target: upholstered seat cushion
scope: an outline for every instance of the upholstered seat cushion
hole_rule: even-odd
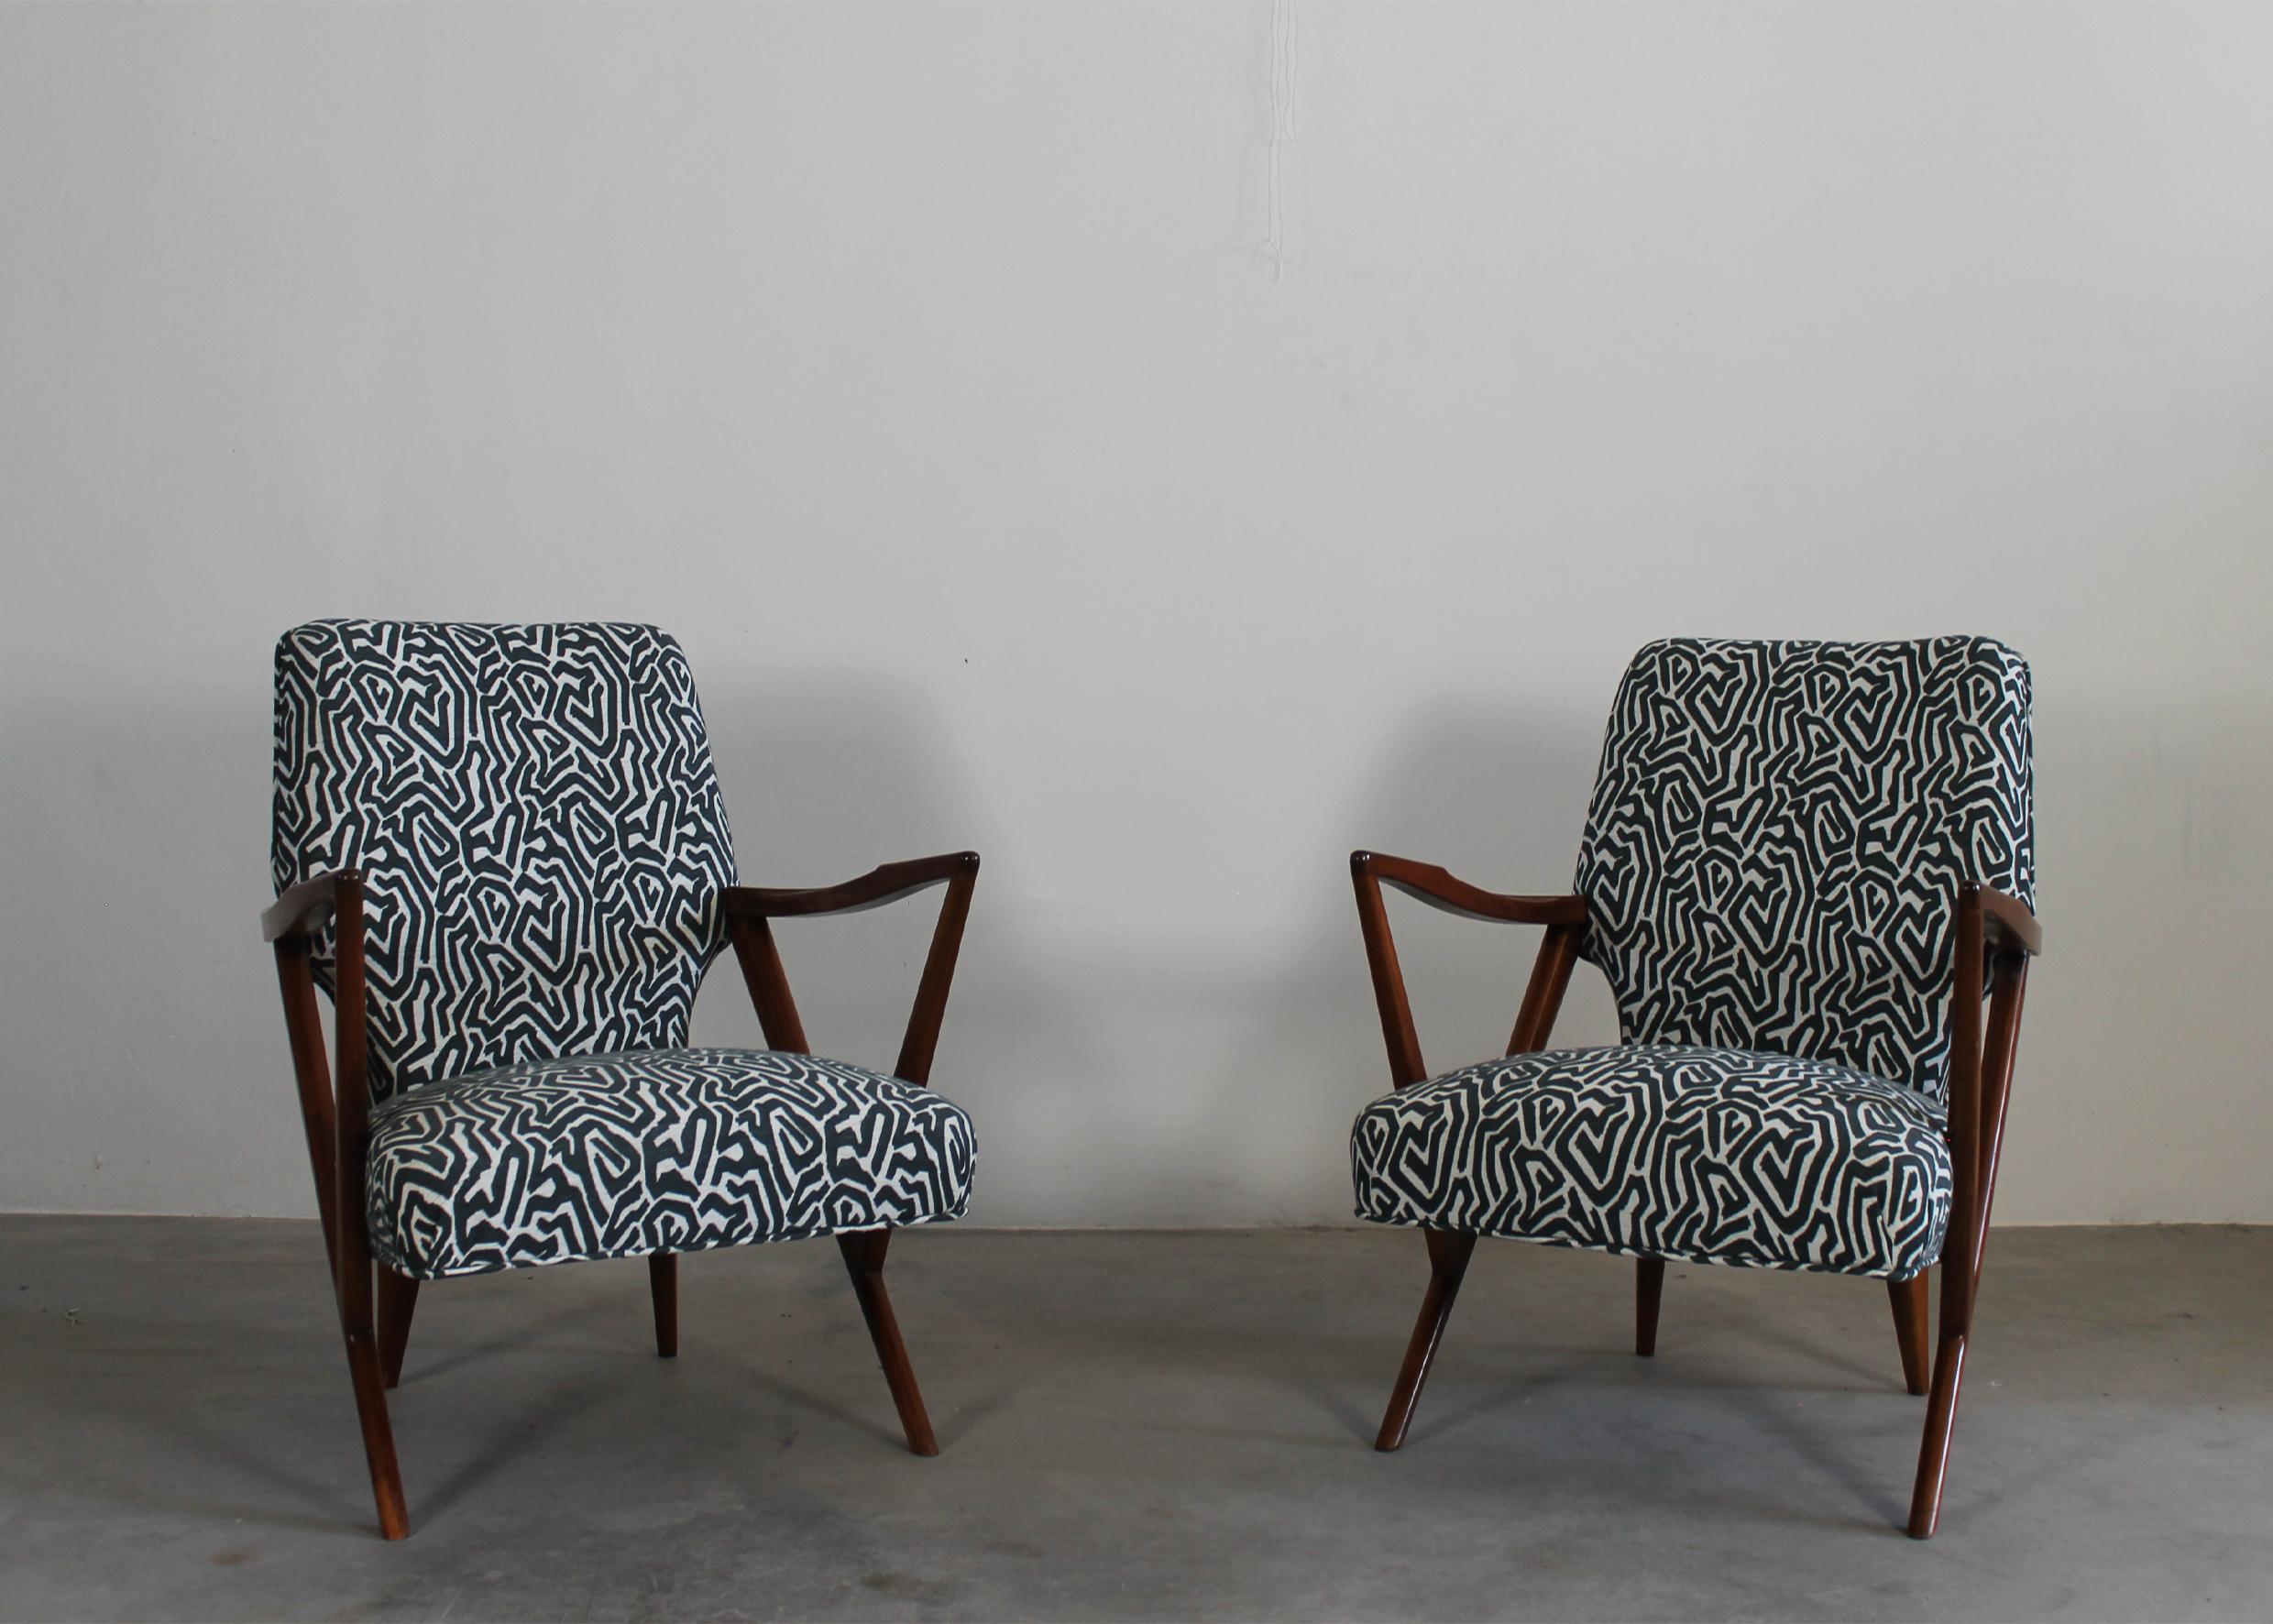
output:
[[[1671,1259],[1908,1278],[1938,1258],[1950,1205],[1950,1160],[1935,1105],[1918,1092],[1834,1064],[1733,1049],[1663,1045],[1557,1050],[1497,1059],[1441,1076],[1373,1102],[1358,1117],[1351,1140],[1359,1217]]]
[[[686,1251],[959,1218],[968,1203],[975,1149],[972,1124],[961,1109],[930,1091],[835,1061],[779,1051],[672,1048],[516,1064],[401,1091],[375,1110],[369,1146],[368,1224],[374,1256],[412,1278],[434,1278],[572,1260]]]

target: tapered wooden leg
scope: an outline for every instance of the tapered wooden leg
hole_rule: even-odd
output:
[[[342,1291],[342,1330],[381,1531],[388,1540],[401,1540],[409,1534],[408,1518],[385,1396],[385,1383],[372,1328],[369,1265],[365,1264],[359,1280],[351,1277],[347,1289]]]
[[[1938,1525],[1954,1420],[1966,1351],[1965,1335],[1946,1335],[1939,1344],[1933,1373],[1927,1415],[1907,1531],[1915,1539],[1931,1538]]]
[[[911,1451],[920,1456],[936,1456],[939,1451],[882,1275],[891,1231],[885,1229],[839,1234],[838,1241]]]
[[[668,1253],[651,1256],[648,1262],[658,1356],[667,1358],[675,1357],[677,1350],[677,1256]]]
[[[1665,1266],[1664,1259],[1645,1257],[1638,1260],[1636,1281],[1636,1352],[1639,1356],[1653,1356],[1655,1349]]]
[[[1928,1271],[1923,1271],[1907,1281],[1888,1281],[1888,1289],[1907,1392],[1916,1397],[1927,1393],[1929,1377]]]
[[[384,1387],[390,1390],[398,1386],[419,1289],[419,1282],[380,1265],[377,1269],[377,1342]]]
[[[1409,1345],[1408,1350],[1376,1441],[1376,1449],[1388,1453],[1400,1447],[1404,1442],[1423,1384],[1477,1239],[1473,1234],[1431,1229],[1424,1231],[1431,1256],[1432,1275]]]

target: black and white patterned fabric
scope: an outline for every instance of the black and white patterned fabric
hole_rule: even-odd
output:
[[[684,1049],[695,993],[725,938],[719,897],[735,876],[731,842],[692,676],[677,643],[652,627],[612,624],[492,626],[335,620],[296,627],[278,643],[272,864],[277,889],[344,866],[363,870],[372,1136],[369,1214],[375,1255],[417,1278],[566,1260],[686,1250],[956,1217],[967,1202],[973,1153],[968,1117],[930,1091],[827,1060],[774,1052]],[[333,984],[329,943],[316,956],[319,980]]]
[[[1361,1114],[1352,1141],[1359,1216],[1689,1260],[1909,1278],[1938,1257],[1949,1206],[1949,1160],[1939,1125],[1948,1071],[1955,894],[1960,879],[1977,879],[2034,904],[2031,690],[2026,662],[1986,638],[1876,643],[1666,641],[1642,649],[1620,686],[1589,812],[1576,884],[1589,909],[1585,953],[1603,969],[1620,1007],[1622,1046],[1488,1061],[1378,1101]]]
[[[373,1254],[412,1278],[434,1278],[579,1259],[682,1252],[952,1219],[963,1215],[971,1190],[975,1139],[966,1114],[930,1090],[830,1060],[784,1052],[711,1048],[665,1049],[523,1063],[400,1092],[373,1116],[368,1209]]]
[[[2031,686],[2026,662],[1990,639],[1953,637],[1905,642],[1658,642],[1637,654],[1616,696],[1575,885],[1588,903],[1587,956],[1602,968],[1617,998],[1624,1040],[1762,1050],[1832,1061],[1939,1096],[1946,1082],[1955,887],[1976,879],[2034,905]]]
[[[1466,1068],[1373,1102],[1358,1118],[1351,1141],[1359,1215],[1380,1223],[1418,1224],[1660,1258],[1909,1278],[1938,1257],[1951,1201],[1950,1160],[1937,1111],[1918,1092],[1832,1064],[1758,1053],[1673,1046],[1618,1046],[1521,1055]]]
[[[277,888],[346,865],[366,873],[366,966],[372,1095],[527,1059],[681,1044],[703,972],[724,941],[718,894],[734,879],[733,851],[691,673],[676,642],[652,627],[604,624],[496,626],[334,620],[299,626],[278,643],[272,867]],[[317,974],[329,986],[329,956],[321,956]]]

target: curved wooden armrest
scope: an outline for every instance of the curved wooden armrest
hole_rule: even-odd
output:
[[[859,877],[832,886],[803,888],[732,886],[723,892],[723,905],[728,917],[762,918],[818,916],[864,911],[882,906],[928,887],[976,871],[981,861],[978,853],[968,850],[882,865]]]
[[[295,936],[312,936],[323,928],[335,910],[342,883],[361,882],[361,871],[349,867],[308,879],[289,888],[260,915],[264,940],[273,943]]]
[[[1353,874],[1361,878],[1370,872],[1379,882],[1442,911],[1480,920],[1543,925],[1584,925],[1587,918],[1585,900],[1576,894],[1525,895],[1491,893],[1461,881],[1442,867],[1360,850],[1351,854]]]
[[[1384,883],[1441,910],[1477,920],[1543,925],[1547,927],[1507,1051],[1510,1055],[1544,1048],[1576,957],[1587,917],[1585,899],[1576,894],[1538,896],[1496,894],[1470,885],[1439,867],[1360,850],[1351,855],[1351,869],[1365,943],[1395,1085],[1401,1088],[1421,1081],[1427,1074],[1381,893]]]
[[[1982,906],[1984,937],[1992,949],[2034,956],[2042,951],[2042,935],[2040,923],[2026,905],[2015,898],[1989,886],[1975,883]]]
[[[809,1053],[806,1037],[772,933],[772,918],[863,912],[941,883],[948,886],[921,975],[895,1075],[918,1085],[927,1082],[980,861],[976,852],[963,851],[880,866],[862,876],[834,886],[813,888],[730,887],[722,895],[728,927],[757,1015],[771,1048]]]

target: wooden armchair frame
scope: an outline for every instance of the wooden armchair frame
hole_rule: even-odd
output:
[[[1945,1131],[1953,1167],[1952,1209],[1941,1256],[1940,1325],[1928,1376],[1927,1273],[1887,1285],[1907,1390],[1930,1397],[1906,1531],[1928,1539],[1938,1527],[1956,1407],[1971,1329],[2015,1058],[2029,959],[2041,951],[2041,927],[2026,905],[2010,896],[1970,880],[1958,885],[1953,948],[1954,987],[1987,988],[1985,997],[1955,996],[1950,1023],[1952,1051]],[[1384,885],[1443,911],[1476,919],[1543,926],[1544,933],[1506,1053],[1510,1056],[1545,1048],[1584,938],[1587,907],[1580,895],[1506,895],[1479,889],[1433,865],[1359,850],[1350,859],[1359,917],[1395,1087],[1408,1088],[1428,1077],[1386,912]],[[1383,1452],[1400,1448],[1477,1238],[1473,1233],[1427,1228],[1432,1277],[1375,1444]],[[1649,1357],[1655,1347],[1665,1260],[1642,1257],[1636,1267],[1636,1353]]]
[[[364,941],[364,875],[350,867],[289,888],[261,916],[262,932],[274,949],[293,1068],[325,1245],[381,1531],[390,1541],[406,1537],[410,1527],[385,1394],[399,1379],[420,1283],[373,1262],[368,1241],[367,1191],[369,1114]],[[865,911],[944,883],[946,890],[894,1075],[919,1086],[928,1081],[981,859],[966,851],[882,866],[852,881],[823,888],[727,888],[720,905],[767,1043],[778,1051],[810,1052],[771,930],[772,919]],[[836,1235],[911,1451],[935,1456],[939,1448],[883,1278],[889,1227]],[[675,1357],[677,1347],[677,1257],[663,1253],[648,1259],[658,1355]],[[315,944],[327,921],[335,931],[335,1053],[327,1066],[313,959]]]

